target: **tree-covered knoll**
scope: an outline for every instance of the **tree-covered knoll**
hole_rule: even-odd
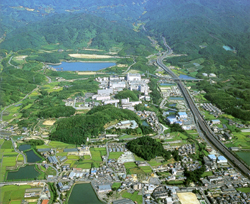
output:
[[[32,72],[27,70],[35,69],[36,70],[40,68],[40,65],[34,64],[25,66],[25,69],[18,69],[14,68],[8,64],[8,58],[6,58],[2,60],[3,70],[0,74],[0,105],[5,106],[16,102],[22,99],[25,95],[29,93],[34,89],[36,88],[36,86],[41,84],[46,80],[45,76],[37,72]]]
[[[129,98],[131,102],[132,101],[137,101],[139,100],[138,97],[139,92],[137,91],[124,90],[115,95],[115,98],[118,99],[125,99]]]
[[[100,106],[96,107],[91,110],[85,115],[77,116],[73,116],[69,118],[65,118],[61,119],[56,122],[56,131],[50,134],[50,139],[52,140],[61,141],[66,143],[75,144],[81,144],[86,142],[86,137],[97,136],[104,132],[104,125],[112,121],[117,120],[135,120],[140,124],[140,120],[137,115],[133,112],[129,110],[119,109],[115,107],[110,105]]]
[[[59,44],[61,48],[78,48],[89,47],[109,50],[109,48],[123,44],[127,47],[134,49],[140,45],[144,45],[144,50],[148,50],[146,46],[150,47],[149,42],[146,36],[135,32],[131,29],[124,27],[120,24],[114,22],[110,22],[102,18],[87,14],[58,14],[51,17],[45,19],[45,20],[38,23],[29,24],[12,32],[7,35],[5,40],[1,44],[2,48],[16,51],[22,49],[32,48],[36,49],[41,48],[42,45],[55,44]],[[137,51],[142,52],[141,49]]]
[[[149,161],[149,160],[153,159],[157,156],[161,156],[166,160],[170,159],[171,154],[172,153],[164,149],[163,145],[159,142],[152,138],[147,136],[144,137],[138,138],[134,140],[129,141],[126,146],[127,148],[138,156],[144,159]]]

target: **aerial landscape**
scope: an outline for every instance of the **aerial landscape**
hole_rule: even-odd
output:
[[[14,0],[0,2],[1,21],[0,28],[0,204],[100,204],[104,203],[115,204],[250,204],[250,1],[245,0],[69,0]]]

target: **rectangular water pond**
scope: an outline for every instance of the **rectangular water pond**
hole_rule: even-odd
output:
[[[19,147],[19,151],[23,151],[27,150],[31,148],[31,145],[27,144],[23,144],[25,145],[20,145]]]
[[[17,171],[9,172],[8,171],[7,180],[14,180],[29,179],[33,179],[38,177],[39,176],[39,172],[35,170],[35,165],[27,165],[27,166],[19,168]]]
[[[63,62],[59,65],[53,65],[51,66],[59,71],[97,71],[106,68],[116,65],[115,63],[111,62]]]
[[[96,195],[95,192],[92,187],[90,183],[84,183],[80,184],[76,184],[73,188],[68,201],[68,204],[102,204],[104,203],[100,201]]]
[[[26,152],[25,153],[27,157],[27,162],[32,163],[34,163],[41,160],[41,158],[37,155],[35,154],[33,150],[30,150]]]

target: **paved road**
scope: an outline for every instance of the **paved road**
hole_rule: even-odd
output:
[[[27,163],[26,155],[18,150],[17,148],[16,150],[14,143],[15,143],[12,137],[11,138],[12,144],[14,148],[15,152],[16,152],[22,155],[24,159],[24,164],[28,164]]]
[[[125,74],[126,74],[135,63],[136,65],[136,62],[134,58],[133,57],[133,62],[134,60],[133,64],[130,65],[125,72],[122,73]]]
[[[197,124],[204,133],[204,135],[215,148],[220,151],[222,155],[223,155],[230,161],[234,164],[234,166],[244,174],[250,176],[250,171],[248,167],[231,153],[226,146],[219,141],[215,136],[199,111],[190,95],[185,87],[179,78],[169,69],[163,64],[162,60],[167,56],[173,53],[172,49],[167,45],[165,39],[163,38],[164,43],[168,50],[168,51],[161,56],[157,58],[157,64],[162,68],[175,80],[183,95],[194,117]]]

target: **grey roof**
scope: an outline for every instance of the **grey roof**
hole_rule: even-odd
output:
[[[132,200],[128,199],[123,199],[119,200],[113,201],[113,204],[134,204],[134,202]]]
[[[68,149],[64,149],[63,152],[78,152],[78,149],[76,148],[72,148]]]
[[[52,150],[49,148],[43,148],[45,149],[37,149],[38,152],[44,152]]]
[[[99,190],[111,190],[111,185],[107,184],[103,185],[99,185]]]

